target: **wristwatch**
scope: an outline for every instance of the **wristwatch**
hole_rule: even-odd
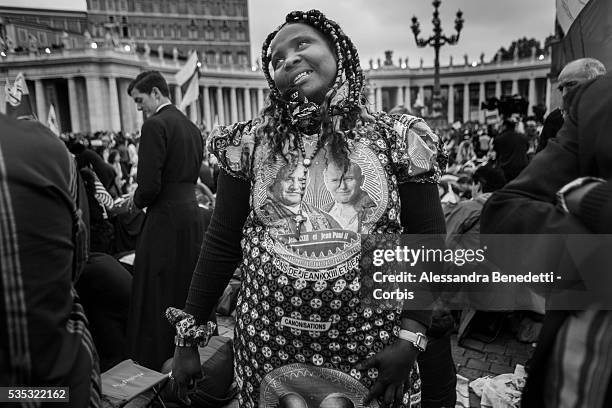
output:
[[[557,203],[562,210],[566,213],[570,213],[568,206],[567,208],[566,196],[573,191],[587,184],[595,182],[604,182],[605,180],[595,177],[580,177],[564,185],[556,194]]]
[[[412,343],[419,351],[424,352],[426,349],[428,341],[426,336],[422,333],[415,333],[404,329],[400,329],[398,337],[401,339],[406,340]]]

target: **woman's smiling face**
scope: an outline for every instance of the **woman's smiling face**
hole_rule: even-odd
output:
[[[336,58],[325,37],[316,29],[308,25],[299,23],[285,25],[277,34],[271,44],[271,63],[274,81],[281,94],[293,87],[297,87],[310,101],[320,104],[333,84],[336,77]]]

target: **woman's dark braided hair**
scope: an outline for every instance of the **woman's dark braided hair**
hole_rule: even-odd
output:
[[[264,124],[261,130],[271,142],[272,153],[283,156],[283,147],[293,134],[294,145],[300,131],[291,124],[290,113],[286,103],[282,101],[282,96],[270,74],[271,55],[269,49],[272,41],[281,29],[288,24],[299,23],[306,24],[316,29],[326,37],[331,48],[336,57],[336,77],[333,86],[327,93],[320,107],[320,135],[322,144],[329,141],[332,158],[346,170],[349,165],[349,152],[347,138],[354,138],[354,129],[364,109],[363,91],[364,83],[364,77],[357,51],[353,43],[336,22],[327,18],[324,14],[317,10],[311,10],[306,12],[298,11],[293,11],[286,16],[285,23],[267,36],[262,48],[262,67],[270,89],[270,100],[263,112]],[[345,82],[348,87],[348,95],[336,105],[331,106],[332,99]],[[289,146],[291,150],[298,146]]]

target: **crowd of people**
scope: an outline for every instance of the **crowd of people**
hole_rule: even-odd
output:
[[[444,307],[423,310],[372,308],[360,301],[360,235],[417,234],[438,237],[471,233],[607,233],[610,228],[610,151],[606,135],[612,82],[602,66],[589,58],[570,63],[558,77],[565,104],[540,124],[535,117],[504,113],[497,124],[465,123],[432,130],[425,121],[399,107],[388,113],[370,111],[363,93],[364,81],[356,48],[337,23],[315,10],[291,13],[263,44],[262,67],[271,92],[268,103],[255,119],[216,128],[211,132],[194,124],[170,102],[168,85],[159,71],[144,71],[129,84],[128,93],[145,118],[141,131],[133,135],[111,132],[54,136],[41,125],[0,116],[0,219],[3,303],[0,307],[0,385],[70,386],[70,407],[101,406],[100,373],[128,358],[157,371],[171,357],[170,387],[182,403],[189,404],[189,389],[202,374],[198,350],[215,332],[215,306],[237,267],[243,277],[235,312],[234,365],[239,407],[367,406],[371,400],[393,407],[454,407],[456,375],[450,344],[453,323]],[[525,407],[587,406],[603,407],[612,405],[610,350],[611,315],[594,305],[581,312],[547,313],[523,403]],[[325,384],[316,390],[309,386],[315,378]],[[565,197],[561,212],[555,204],[558,195]],[[434,272],[441,265],[423,264]]]

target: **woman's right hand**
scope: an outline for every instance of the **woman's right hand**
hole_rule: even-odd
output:
[[[197,347],[186,347],[176,346],[172,366],[172,378],[176,387],[176,391],[178,399],[189,406],[191,402],[188,396],[188,390],[192,388],[195,384],[195,381],[202,378],[202,373],[199,353]]]

